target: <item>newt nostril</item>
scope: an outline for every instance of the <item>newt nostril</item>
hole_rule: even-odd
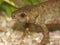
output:
[[[13,20],[15,17],[15,15],[13,14],[11,16]]]

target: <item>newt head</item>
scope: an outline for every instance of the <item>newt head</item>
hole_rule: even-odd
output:
[[[13,12],[12,14],[12,18],[17,20],[18,21],[23,23],[24,21],[24,23],[27,22],[34,23],[34,21],[35,21],[38,14],[36,10],[29,7],[24,7],[19,9],[18,9]]]

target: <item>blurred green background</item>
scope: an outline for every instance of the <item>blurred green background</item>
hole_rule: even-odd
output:
[[[3,11],[8,15],[6,16],[11,16],[12,13],[15,9],[20,7],[20,5],[24,5],[22,4],[27,5],[36,5],[44,1],[45,0],[0,0],[0,12]]]

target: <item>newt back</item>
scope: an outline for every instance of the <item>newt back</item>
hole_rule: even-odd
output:
[[[46,25],[48,23],[49,24],[53,24],[60,23],[60,0],[52,0],[50,1],[51,0],[47,1],[38,5],[37,7],[40,12],[39,13],[42,17],[43,18],[44,18]],[[37,17],[37,19],[38,19],[38,18]]]

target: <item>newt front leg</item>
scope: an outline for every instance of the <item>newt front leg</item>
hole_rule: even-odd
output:
[[[44,32],[42,32],[44,36],[42,40],[39,44],[40,45],[47,45],[47,44],[49,41],[49,32],[45,24],[40,24],[41,28],[42,26],[43,31]]]

